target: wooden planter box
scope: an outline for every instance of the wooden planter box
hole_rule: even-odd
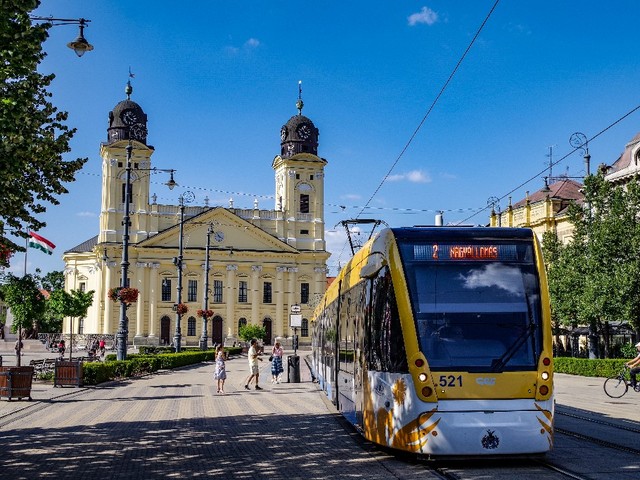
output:
[[[0,397],[7,397],[10,401],[14,398],[22,399],[23,398],[27,398],[31,401],[31,392],[34,368],[30,366],[12,367],[7,366],[2,368],[0,365]]]
[[[66,361],[62,360],[55,363],[54,376],[54,387],[59,386],[83,386],[83,375],[82,362],[78,361]]]

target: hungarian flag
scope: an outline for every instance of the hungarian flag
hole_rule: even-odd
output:
[[[40,236],[33,232],[29,232],[30,236],[28,243],[28,246],[34,248],[38,249],[50,255],[52,254],[55,247],[53,243],[41,236]]]

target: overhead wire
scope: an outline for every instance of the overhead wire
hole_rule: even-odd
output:
[[[584,142],[584,144],[576,146],[575,148],[557,160],[546,166],[543,170],[529,178],[500,197],[498,198],[498,202],[502,200],[534,180],[542,176],[546,172],[573,154],[577,151],[582,149],[583,147],[599,137],[619,123],[640,109],[640,104],[623,115],[603,129]],[[464,223],[493,206],[490,204],[479,209],[467,218],[463,219],[460,223]]]

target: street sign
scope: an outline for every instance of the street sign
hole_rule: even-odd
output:
[[[291,313],[293,314],[297,314],[301,313],[301,306],[296,304],[292,305],[291,306]]]
[[[297,328],[302,326],[302,315],[300,314],[291,314],[290,317],[290,327]]]

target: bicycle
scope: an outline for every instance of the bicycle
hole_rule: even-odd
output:
[[[626,379],[629,368],[625,365],[623,369],[616,375],[606,379],[603,385],[603,389],[608,396],[612,398],[619,398],[626,394],[629,388],[637,392],[640,392],[640,382],[633,386],[630,380]]]

